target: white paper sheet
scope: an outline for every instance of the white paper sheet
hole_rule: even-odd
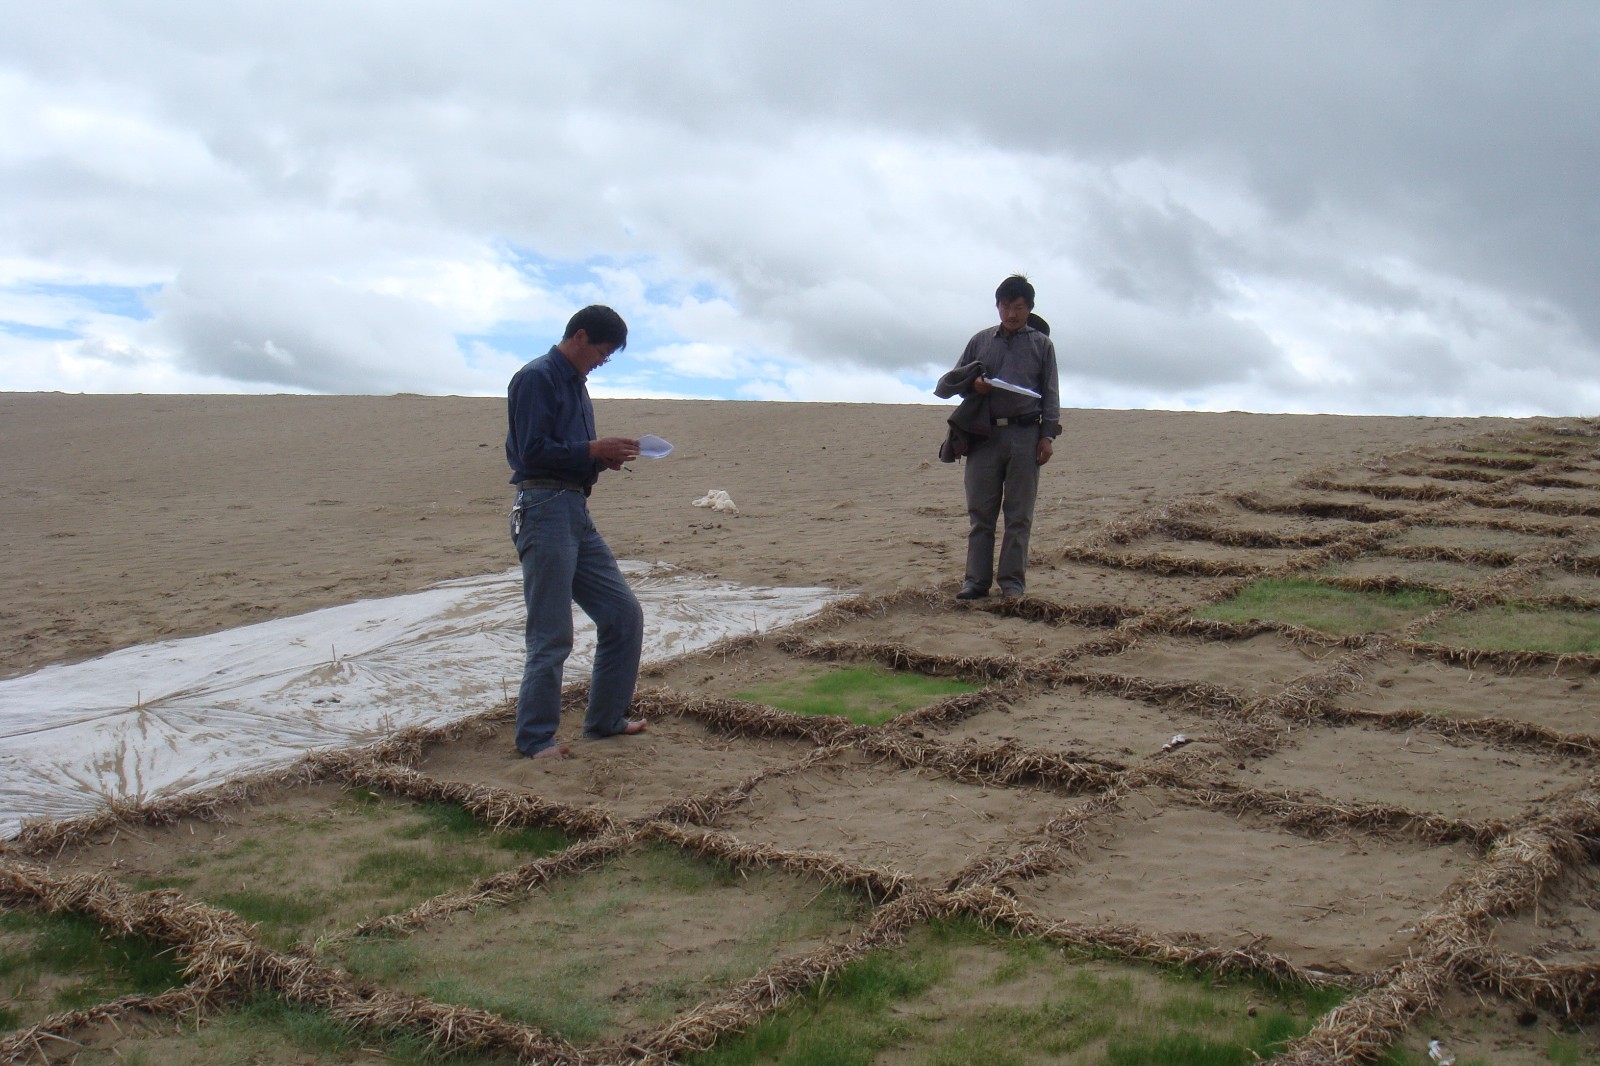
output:
[[[646,458],[661,458],[670,455],[673,449],[673,445],[661,437],[651,434],[645,434],[638,439],[640,450],[639,454]]]
[[[1040,393],[1024,386],[1013,384],[1002,379],[990,377],[985,379],[992,386],[999,389],[1021,395],[1034,398],[1042,398]]]

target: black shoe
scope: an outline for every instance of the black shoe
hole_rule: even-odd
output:
[[[954,596],[958,600],[974,600],[987,597],[988,593],[987,589],[965,584],[962,589]]]

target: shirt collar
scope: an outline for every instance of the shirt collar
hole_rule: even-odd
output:
[[[586,384],[586,375],[580,374],[571,361],[560,351],[559,347],[552,346],[549,353],[549,357],[558,369],[558,373],[567,380],[574,380],[580,384]]]

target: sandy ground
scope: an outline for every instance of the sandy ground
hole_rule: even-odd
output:
[[[0,483],[6,550],[0,569],[0,678],[157,639],[212,631],[515,566],[504,519],[511,498],[503,455],[504,402],[494,398],[151,396],[0,395]],[[601,479],[592,504],[597,522],[619,557],[672,563],[740,582],[830,586],[873,592],[959,581],[965,524],[960,468],[935,459],[948,407],[604,399],[596,404],[601,433],[656,434],[674,443],[674,454]],[[1426,442],[1449,441],[1505,424],[1498,420],[1068,411],[1056,457],[1043,474],[1035,530],[1036,545],[1078,538],[1125,513],[1187,494],[1259,488],[1319,467]],[[690,505],[712,488],[724,488],[741,508],[736,519]]]
[[[1584,670],[1511,677],[1389,650],[1368,662],[1312,729],[1288,716],[1268,751],[1238,744],[1239,712],[1333,669],[1347,651],[1267,633],[1225,639],[1156,632],[1121,650],[1100,647],[1110,622],[1046,619],[908,594],[862,615],[825,618],[790,635],[812,651],[851,646],[864,655],[975,656],[1033,677],[1070,665],[1076,680],[1017,684],[969,715],[909,734],[948,752],[1053,752],[1109,775],[1163,757],[1168,738],[1185,733],[1183,787],[1146,788],[1103,810],[1087,792],[959,780],[927,765],[901,766],[869,746],[807,761],[810,743],[724,731],[690,716],[660,718],[643,740],[575,741],[575,759],[538,765],[515,757],[504,726],[487,726],[429,750],[416,768],[426,776],[602,811],[623,823],[754,782],[707,825],[740,839],[897,873],[934,892],[981,874],[1039,916],[1226,948],[1259,948],[1316,971],[1378,972],[1422,950],[1424,920],[1482,861],[1467,838],[1517,825],[1587,789],[1596,771],[1592,673]],[[7,676],[159,637],[198,633],[513,565],[503,517],[510,498],[501,453],[502,403],[481,399],[0,396],[0,480],[9,550],[0,571],[0,672]],[[666,562],[741,582],[830,585],[873,594],[956,588],[965,541],[959,470],[934,459],[945,411],[937,406],[789,405],[640,400],[597,403],[601,432],[666,436],[676,453],[604,478],[593,502],[597,520],[619,557]],[[1586,557],[1600,554],[1600,518],[1517,511],[1522,530],[1483,525],[1510,512],[1293,485],[1301,476],[1324,471],[1330,484],[1386,483],[1376,457],[1510,428],[1507,421],[1074,411],[1042,484],[1029,591],[1044,602],[1153,613],[1210,598],[1227,577],[1092,565],[1062,553],[1113,522],[1196,495],[1206,498],[1212,529],[1348,536],[1347,517],[1265,513],[1234,504],[1231,493],[1347,504],[1416,517],[1442,505],[1468,524],[1414,525],[1394,535],[1390,547],[1542,552],[1556,542],[1539,530],[1578,530],[1567,542]],[[649,698],[721,700],[757,682],[802,678],[833,667],[773,636],[735,653],[695,657],[646,670]],[[1533,914],[1508,916],[1499,935],[1511,951],[1596,962],[1593,868],[1582,866]],[[1460,827],[1456,837],[1351,829],[1309,835],[1257,804],[1225,811],[1218,796],[1248,793],[1324,811],[1369,810],[1373,827],[1425,816]],[[1119,546],[1122,553],[1208,565],[1283,566],[1293,550],[1153,535]],[[1498,581],[1496,571],[1369,550],[1348,573],[1369,578],[1429,571],[1442,586]],[[178,827],[138,855],[87,850],[62,862],[109,870],[176,864],[186,836]],[[1501,1062],[1543,1061],[1500,1029],[1475,1029],[1465,1013],[1442,1021],[1452,1039]],[[1584,507],[1600,497],[1600,462],[1589,456],[1572,485],[1547,487]],[[1523,723],[1568,738],[1509,740],[1472,722]],[[1005,862],[1026,846],[1054,855],[1026,876],[1005,873]],[[710,488],[724,488],[741,507],[734,517],[690,505]],[[1414,727],[1419,710],[1463,728]]]

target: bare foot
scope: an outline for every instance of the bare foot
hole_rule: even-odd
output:
[[[556,743],[539,750],[529,757],[535,759],[565,759],[570,757],[570,746],[562,743]]]
[[[645,732],[647,728],[647,720],[641,719],[628,719],[622,732],[625,735],[634,735]]]

